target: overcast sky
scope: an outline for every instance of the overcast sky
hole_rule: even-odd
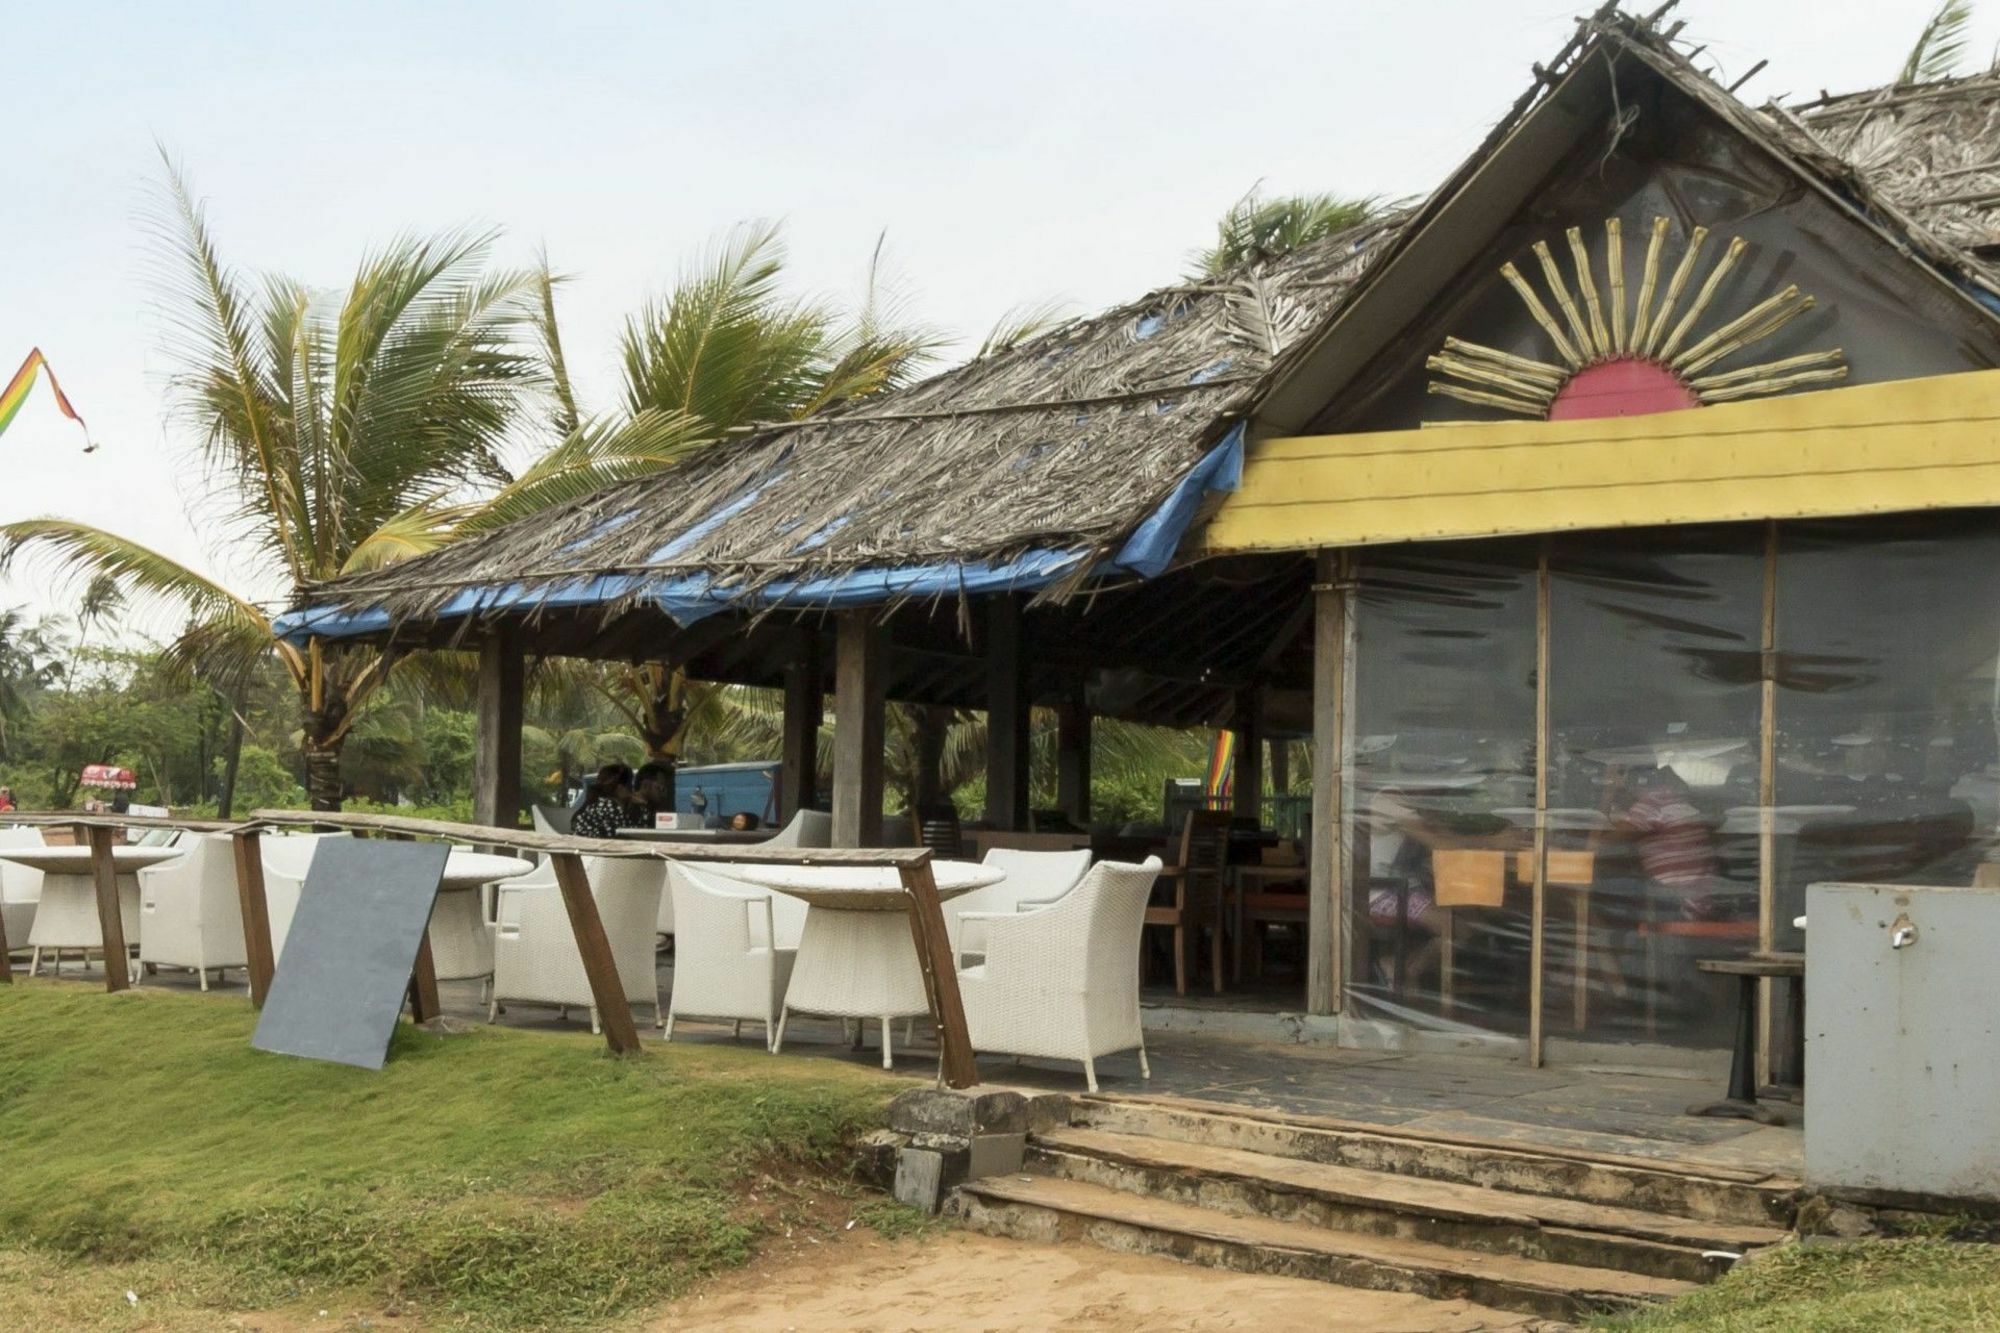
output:
[[[206,196],[227,262],[340,286],[367,247],[400,233],[482,223],[504,227],[503,257],[524,262],[539,245],[574,279],[562,304],[568,355],[587,409],[610,399],[618,322],[715,235],[744,218],[783,218],[799,283],[837,297],[854,291],[880,231],[919,316],[973,341],[1011,306],[1058,297],[1079,312],[1132,298],[1175,277],[1226,206],[1249,187],[1396,197],[1423,193],[1463,157],[1568,37],[1576,10],[1532,0],[1359,0],[1293,4],[1227,0],[962,6],[939,3],[402,3],[303,5],[180,3],[14,6],[0,96],[11,143],[0,212],[0,382],[39,344],[102,448],[89,457],[42,387],[0,441],[0,521],[52,513],[106,525],[266,594],[279,593],[189,521],[186,501],[201,491],[186,441],[164,422],[144,216],[164,143]],[[1930,0],[1689,0],[1677,11],[1710,62],[1733,78],[1769,58],[1742,95],[1751,100],[1870,86],[1890,79],[1933,6]],[[0,586],[0,601],[67,611],[74,596],[20,569]],[[1981,15],[1971,49],[1984,59],[2000,33],[2000,5]]]

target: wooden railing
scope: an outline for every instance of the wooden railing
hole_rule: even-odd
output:
[[[3,818],[17,824],[71,826],[78,844],[89,846],[104,948],[106,989],[115,992],[130,985],[112,848],[119,830],[168,828],[225,834],[232,838],[252,1001],[262,1007],[275,969],[263,877],[261,835],[271,828],[335,830],[389,838],[428,838],[536,853],[550,857],[609,1048],[620,1056],[639,1052],[638,1033],[587,878],[583,856],[697,860],[713,863],[890,868],[897,871],[906,895],[913,939],[941,1049],[941,1077],[950,1087],[965,1088],[978,1083],[950,946],[927,848],[845,849],[771,848],[755,845],[672,846],[649,842],[599,839],[373,814],[258,810],[242,822],[105,814],[15,814]],[[437,985],[427,933],[412,977],[411,1006],[418,1021],[438,1015]],[[0,982],[11,982],[4,925],[0,923]]]

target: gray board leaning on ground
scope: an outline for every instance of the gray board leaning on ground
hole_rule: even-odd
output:
[[[316,848],[252,1044],[256,1049],[377,1069],[382,1067],[403,1005],[450,849],[441,843],[334,838],[322,840]]]

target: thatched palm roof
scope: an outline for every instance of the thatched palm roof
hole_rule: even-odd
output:
[[[1426,205],[1215,280],[1175,285],[904,389],[798,423],[775,424],[721,444],[648,479],[625,483],[406,563],[306,590],[301,600],[321,608],[372,612],[372,626],[463,615],[469,589],[500,589],[529,612],[553,595],[602,604],[607,615],[647,601],[663,581],[699,577],[741,598],[779,582],[938,562],[1000,560],[1031,551],[1082,553],[1078,571],[1118,546],[1315,342],[1334,335],[1339,313],[1511,130],[1534,112],[1563,75],[1593,57],[1633,58],[1652,68],[1959,286],[1992,302],[1997,282],[1980,248],[2000,241],[2000,75],[1823,99],[1804,107],[1749,109],[1645,22],[1607,9],[1592,17],[1471,159]]]

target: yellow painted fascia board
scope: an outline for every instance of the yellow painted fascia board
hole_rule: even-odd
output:
[[[1271,439],[1258,443],[1246,464],[1242,488],[1223,502],[1203,535],[1205,552],[1301,549],[1427,539],[1526,534],[1600,528],[2000,505],[2000,371],[1979,371],[1643,416],[1571,422],[1505,421],[1422,430]]]

